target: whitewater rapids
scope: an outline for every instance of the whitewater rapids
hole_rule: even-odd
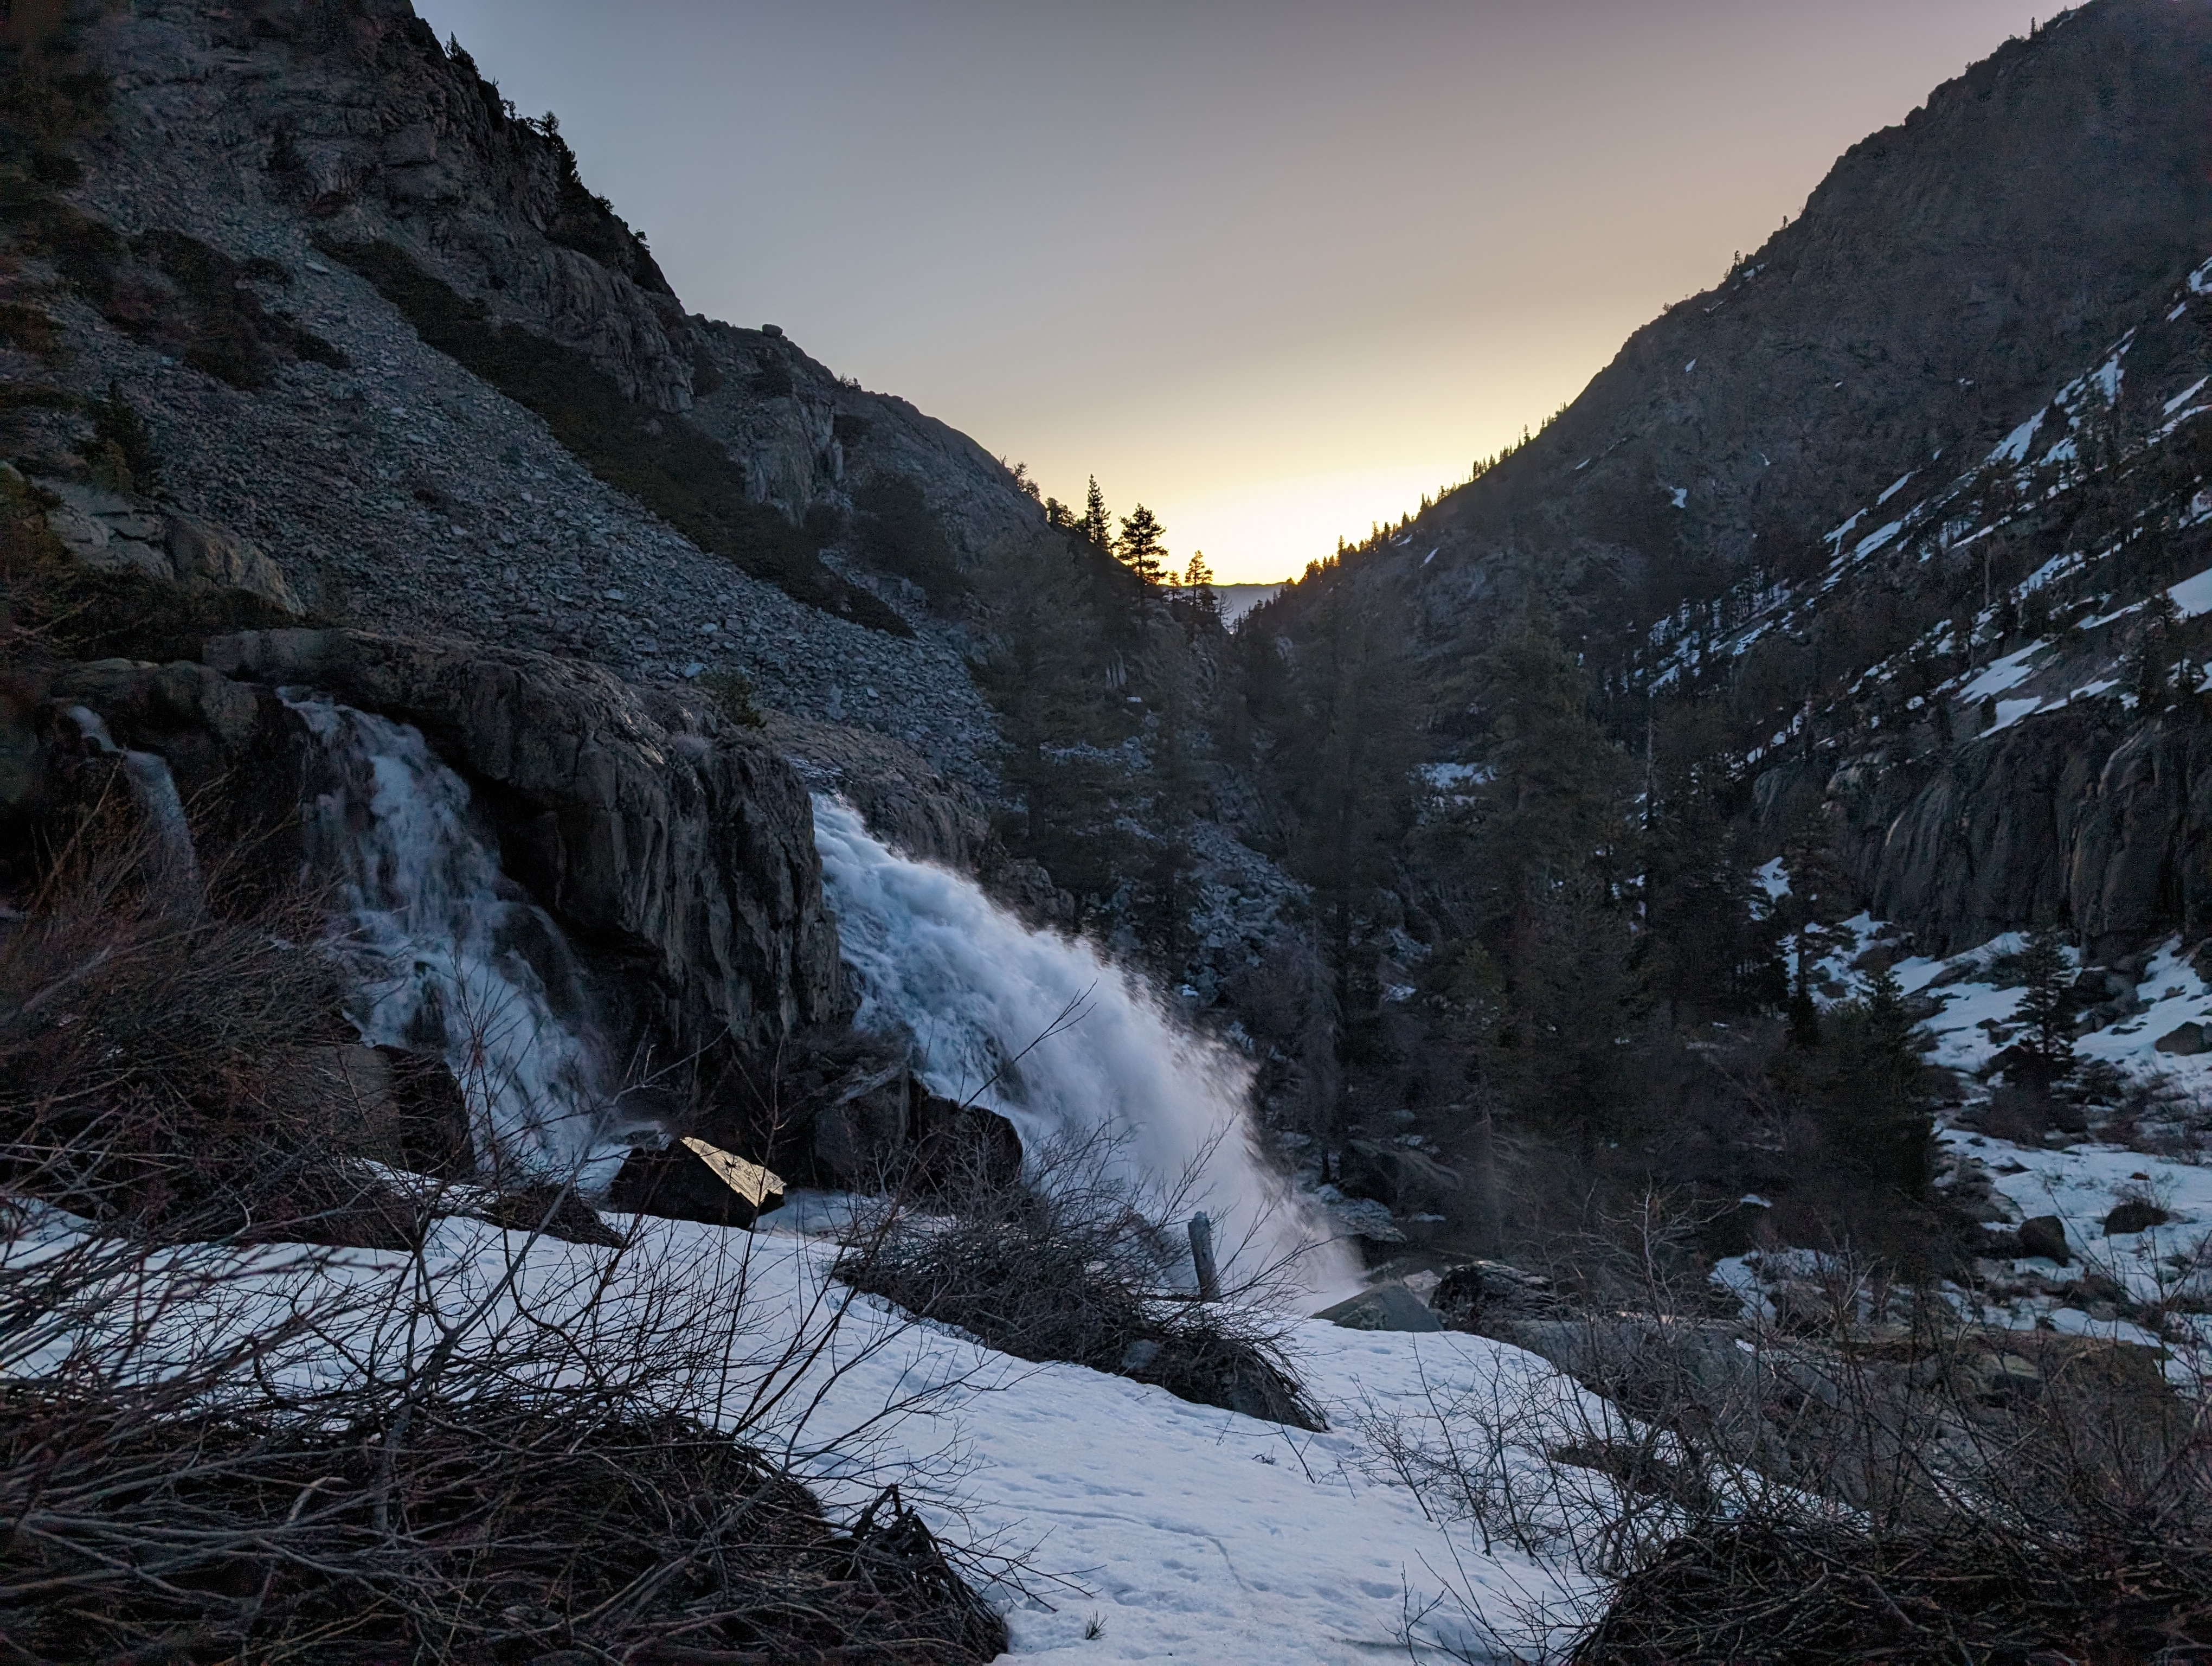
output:
[[[1263,1164],[1254,1148],[1249,1110],[1252,1068],[1233,1051],[1177,1024],[1144,982],[1084,941],[1027,927],[965,877],[896,852],[870,835],[861,818],[842,800],[820,794],[814,799],[816,839],[844,960],[857,976],[862,998],[855,1022],[861,1029],[912,1037],[916,1075],[932,1092],[1004,1116],[1032,1153],[1059,1141],[1103,1140],[1125,1177],[1159,1195],[1194,1177],[1183,1205],[1212,1218],[1224,1268],[1248,1278],[1278,1262],[1312,1299],[1347,1292],[1358,1284],[1355,1264],[1318,1209]]]

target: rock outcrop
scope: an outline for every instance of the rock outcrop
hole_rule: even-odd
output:
[[[70,781],[92,751],[76,708],[97,716],[115,745],[150,754],[166,763],[198,835],[209,848],[243,854],[223,863],[227,885],[281,888],[305,855],[299,829],[319,775],[307,728],[277,690],[318,692],[419,727],[445,763],[464,775],[497,831],[501,867],[557,921],[594,980],[612,1037],[656,1070],[703,1061],[700,1080],[745,1100],[792,1037],[837,1025],[849,1013],[803,781],[776,752],[700,702],[654,701],[592,666],[517,650],[333,630],[282,629],[212,638],[204,664],[17,655],[4,690],[5,843],[36,847],[39,826],[76,801]]]
[[[776,753],[717,721],[706,702],[649,705],[638,691],[593,667],[532,654],[459,643],[411,641],[355,631],[247,632],[210,642],[206,657],[216,672],[269,684],[305,684],[420,727],[447,762],[479,786],[499,827],[503,865],[557,918],[591,960],[623,973],[618,984],[636,1018],[678,1059],[731,1042],[757,1056],[799,1028],[832,1021],[842,1003],[834,927],[823,908],[810,809],[802,781]]]
[[[2036,921],[2063,921],[2078,934],[2093,963],[2120,956],[2175,931],[2193,939],[2212,933],[2212,740],[2201,727],[2165,717],[2134,722],[2114,704],[2086,702],[2078,710],[2051,714],[1968,745],[1911,756],[1867,755],[1841,765],[1794,763],[1762,778],[1760,798],[1776,827],[1806,793],[1826,802],[1850,879],[1876,917],[1911,922],[1924,952],[1947,955]]]
[[[88,484],[53,480],[34,482],[36,488],[58,501],[44,516],[47,526],[76,562],[91,573],[131,575],[192,595],[238,593],[296,617],[304,610],[282,569],[255,545],[222,527],[134,494],[119,493]]]

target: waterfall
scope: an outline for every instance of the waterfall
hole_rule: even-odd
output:
[[[134,797],[158,842],[165,882],[181,897],[197,903],[202,879],[192,835],[167,762],[155,753],[125,749],[114,741],[102,717],[86,706],[71,707],[68,714],[87,741],[107,756],[119,757]]]
[[[341,910],[325,946],[345,979],[348,1015],[367,1043],[439,1051],[463,1089],[480,1158],[496,1177],[559,1177],[593,1190],[610,1181],[628,1150],[614,1140],[613,1095],[592,1037],[589,1004],[575,959],[556,923],[501,871],[489,834],[477,824],[466,782],[437,759],[415,728],[317,698],[284,695],[318,740],[334,784],[313,800],[308,828],[312,857],[337,883]]]
[[[862,996],[858,1025],[913,1037],[918,1076],[933,1092],[994,1110],[1012,1123],[1030,1151],[1057,1138],[1110,1140],[1129,1179],[1170,1186],[1195,1164],[1199,1179],[1190,1204],[1212,1214],[1218,1239],[1244,1271],[1297,1253],[1295,1280],[1310,1292],[1342,1292],[1358,1281],[1352,1261],[1317,1212],[1262,1164],[1253,1147],[1249,1108],[1251,1068],[1231,1050],[1176,1024],[1141,981],[1085,942],[1028,927],[963,876],[899,854],[870,836],[859,815],[842,800],[818,795],[814,801],[816,836],[844,959],[858,976]]]

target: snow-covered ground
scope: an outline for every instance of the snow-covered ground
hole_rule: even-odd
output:
[[[2073,1258],[1997,1256],[2002,1273],[1984,1291],[1953,1290],[1962,1308],[1992,1323],[2094,1335],[2175,1350],[2174,1376],[2197,1381],[2212,1360],[2212,1321],[2201,1309],[2212,1303],[2212,1151],[2160,1119],[2204,1121],[2212,1100],[2212,1051],[2163,1050],[2197,1024],[2212,1037],[2212,989],[2176,938],[2130,963],[2131,1012],[2077,1036],[2078,1059],[2110,1067],[2148,1106],[2134,1125],[2100,1112],[2094,1134],[2055,1134],[2044,1145],[2015,1142],[1974,1127],[1984,1095],[1975,1085],[2019,1032],[2021,987],[2008,987],[1998,964],[2024,949],[2026,935],[2013,932],[1947,958],[1905,957],[1890,965],[1904,993],[1934,1008],[1922,1025],[1930,1038],[1929,1061],[1958,1073],[1969,1094],[1940,1134],[1952,1160],[1978,1164],[2010,1219],[1990,1224],[1994,1231],[2038,1217],[2058,1217]],[[1828,945],[1809,976],[1823,1005],[1863,993],[1868,979],[1862,961],[1899,934],[1863,912],[1831,929]],[[2134,1201],[2153,1205],[2168,1218],[2141,1231],[2106,1234],[2106,1221],[2117,1207]],[[2163,1331],[2154,1331],[2117,1311],[2109,1292],[2093,1293],[2100,1280],[2118,1285],[2130,1302],[2163,1316]],[[1778,860],[1758,876],[1770,899],[1788,894],[1788,873]],[[1751,1292],[1753,1268],[1723,1268],[1723,1281]]]
[[[936,1326],[913,1331],[932,1368],[972,1382],[941,1406],[909,1419],[896,1438],[915,1459],[957,1447],[968,1460],[953,1488],[960,1521],[952,1535],[1030,1548],[1033,1596],[1006,1592],[1014,1658],[1091,1663],[1183,1659],[1222,1666],[1283,1666],[1404,1656],[1407,1617],[1464,1580],[1494,1599],[1497,1623],[1509,1625],[1518,1590],[1547,1589],[1548,1578],[1528,1563],[1474,1554],[1466,1527],[1431,1521],[1408,1487],[1393,1479],[1363,1426],[1378,1415],[1422,1419],[1433,1390],[1440,1398],[1553,1368],[1514,1347],[1468,1335],[1355,1332],[1310,1319],[1298,1323],[1289,1342],[1295,1365],[1333,1426],[1310,1434],[1180,1401],[1162,1389],[1071,1365],[1035,1365],[1010,1359]],[[884,1365],[843,1382],[823,1409],[830,1418],[865,1416],[897,1386],[890,1372],[908,1368],[895,1348]],[[1430,1637],[1472,1647],[1446,1606],[1423,1627]],[[897,1323],[888,1309],[860,1300],[849,1323]],[[794,1271],[819,1266],[819,1247],[793,1238]]]
[[[1510,1626],[1521,1590],[1558,1595],[1552,1575],[1509,1554],[1480,1555],[1467,1525],[1434,1521],[1389,1467],[1372,1432],[1378,1420],[1422,1424],[1436,1401],[1529,1382],[1578,1399],[1547,1364],[1507,1345],[1455,1333],[1378,1335],[1297,1321],[1288,1345],[1297,1369],[1333,1426],[1311,1434],[1182,1402],[1161,1389],[1072,1365],[1037,1365],[993,1352],[962,1333],[913,1320],[872,1298],[848,1298],[829,1277],[842,1211],[803,1194],[751,1232],[645,1219],[627,1253],[532,1237],[457,1217],[438,1222],[419,1260],[400,1252],[272,1248],[185,1250],[153,1272],[200,1288],[167,1315],[163,1350],[213,1352],[224,1336],[298,1310],[323,1310],[316,1337],[284,1370],[325,1380],[349,1374],[374,1344],[391,1358],[413,1301],[428,1292],[447,1317],[466,1313],[485,1353],[557,1333],[577,1354],[645,1348],[648,1335],[691,1343],[694,1371],[708,1351],[740,1362],[719,1387],[723,1405],[743,1408],[757,1386],[779,1380],[786,1389],[773,1409],[724,1413],[754,1444],[787,1454],[837,1517],[848,1517],[893,1480],[950,1544],[981,1550],[978,1576],[1009,1619],[1013,1659],[1085,1663],[1181,1660],[1239,1666],[1404,1657],[1410,1616],[1424,1639],[1484,1658],[1454,1592],[1471,1596],[1498,1626]],[[14,1265],[86,1243],[81,1223],[49,1211],[43,1227],[0,1245],[0,1261]],[[782,1348],[794,1336],[828,1341],[817,1358],[793,1367]],[[0,1358],[0,1372],[34,1373],[52,1359]]]

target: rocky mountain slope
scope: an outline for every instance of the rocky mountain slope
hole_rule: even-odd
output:
[[[522,120],[465,57],[450,56],[406,4],[285,0],[224,9],[179,1],[98,11],[45,49],[46,126],[15,158],[14,298],[37,318],[7,344],[11,452],[38,476],[81,474],[86,433],[71,404],[113,389],[145,428],[162,502],[228,528],[268,556],[307,609],[380,629],[465,635],[585,657],[645,683],[740,672],[773,710],[885,737],[902,769],[987,781],[993,721],[962,671],[957,633],[935,623],[913,583],[859,561],[850,510],[873,482],[915,489],[963,562],[1042,520],[1033,502],[981,448],[903,403],[836,378],[774,330],[738,330],[686,313],[641,241],[583,184],[555,125]],[[494,355],[469,368],[425,344],[423,304],[446,308],[447,332]],[[412,314],[358,272],[362,251],[411,283]]]
[[[2063,920],[2112,953],[2168,930],[2204,931],[2191,679],[2173,668],[2205,649],[2193,590],[2155,599],[2203,567],[2204,374],[2212,365],[2205,179],[2212,8],[2156,0],[2096,0],[2011,43],[1844,156],[1799,216],[1711,289],[1656,319],[1541,433],[1420,517],[1346,559],[1346,577],[1388,614],[1409,619],[1434,756],[1479,769],[1487,719],[1455,679],[1531,598],[1540,598],[1577,647],[1615,733],[1637,754],[1668,712],[1696,705],[1717,727],[1700,744],[1739,783],[1771,848],[1824,803],[1861,892],[1946,952],[2045,918]],[[1293,593],[1271,627],[1289,638],[1318,629]],[[2150,689],[2124,668],[2148,654],[2166,669]]]
[[[1707,598],[1753,572],[1780,573],[1904,471],[1983,453],[2147,314],[2204,258],[2204,134],[2212,118],[2212,10],[2165,0],[2097,0],[2003,46],[1905,118],[1846,151],[1794,221],[1735,264],[1722,284],[1679,303],[1631,337],[1610,365],[1528,445],[1424,517],[1407,544],[1407,564],[1428,561],[1417,593],[1431,629],[1449,639],[1453,619],[1538,569],[1578,629],[1617,643],[1687,598]]]

